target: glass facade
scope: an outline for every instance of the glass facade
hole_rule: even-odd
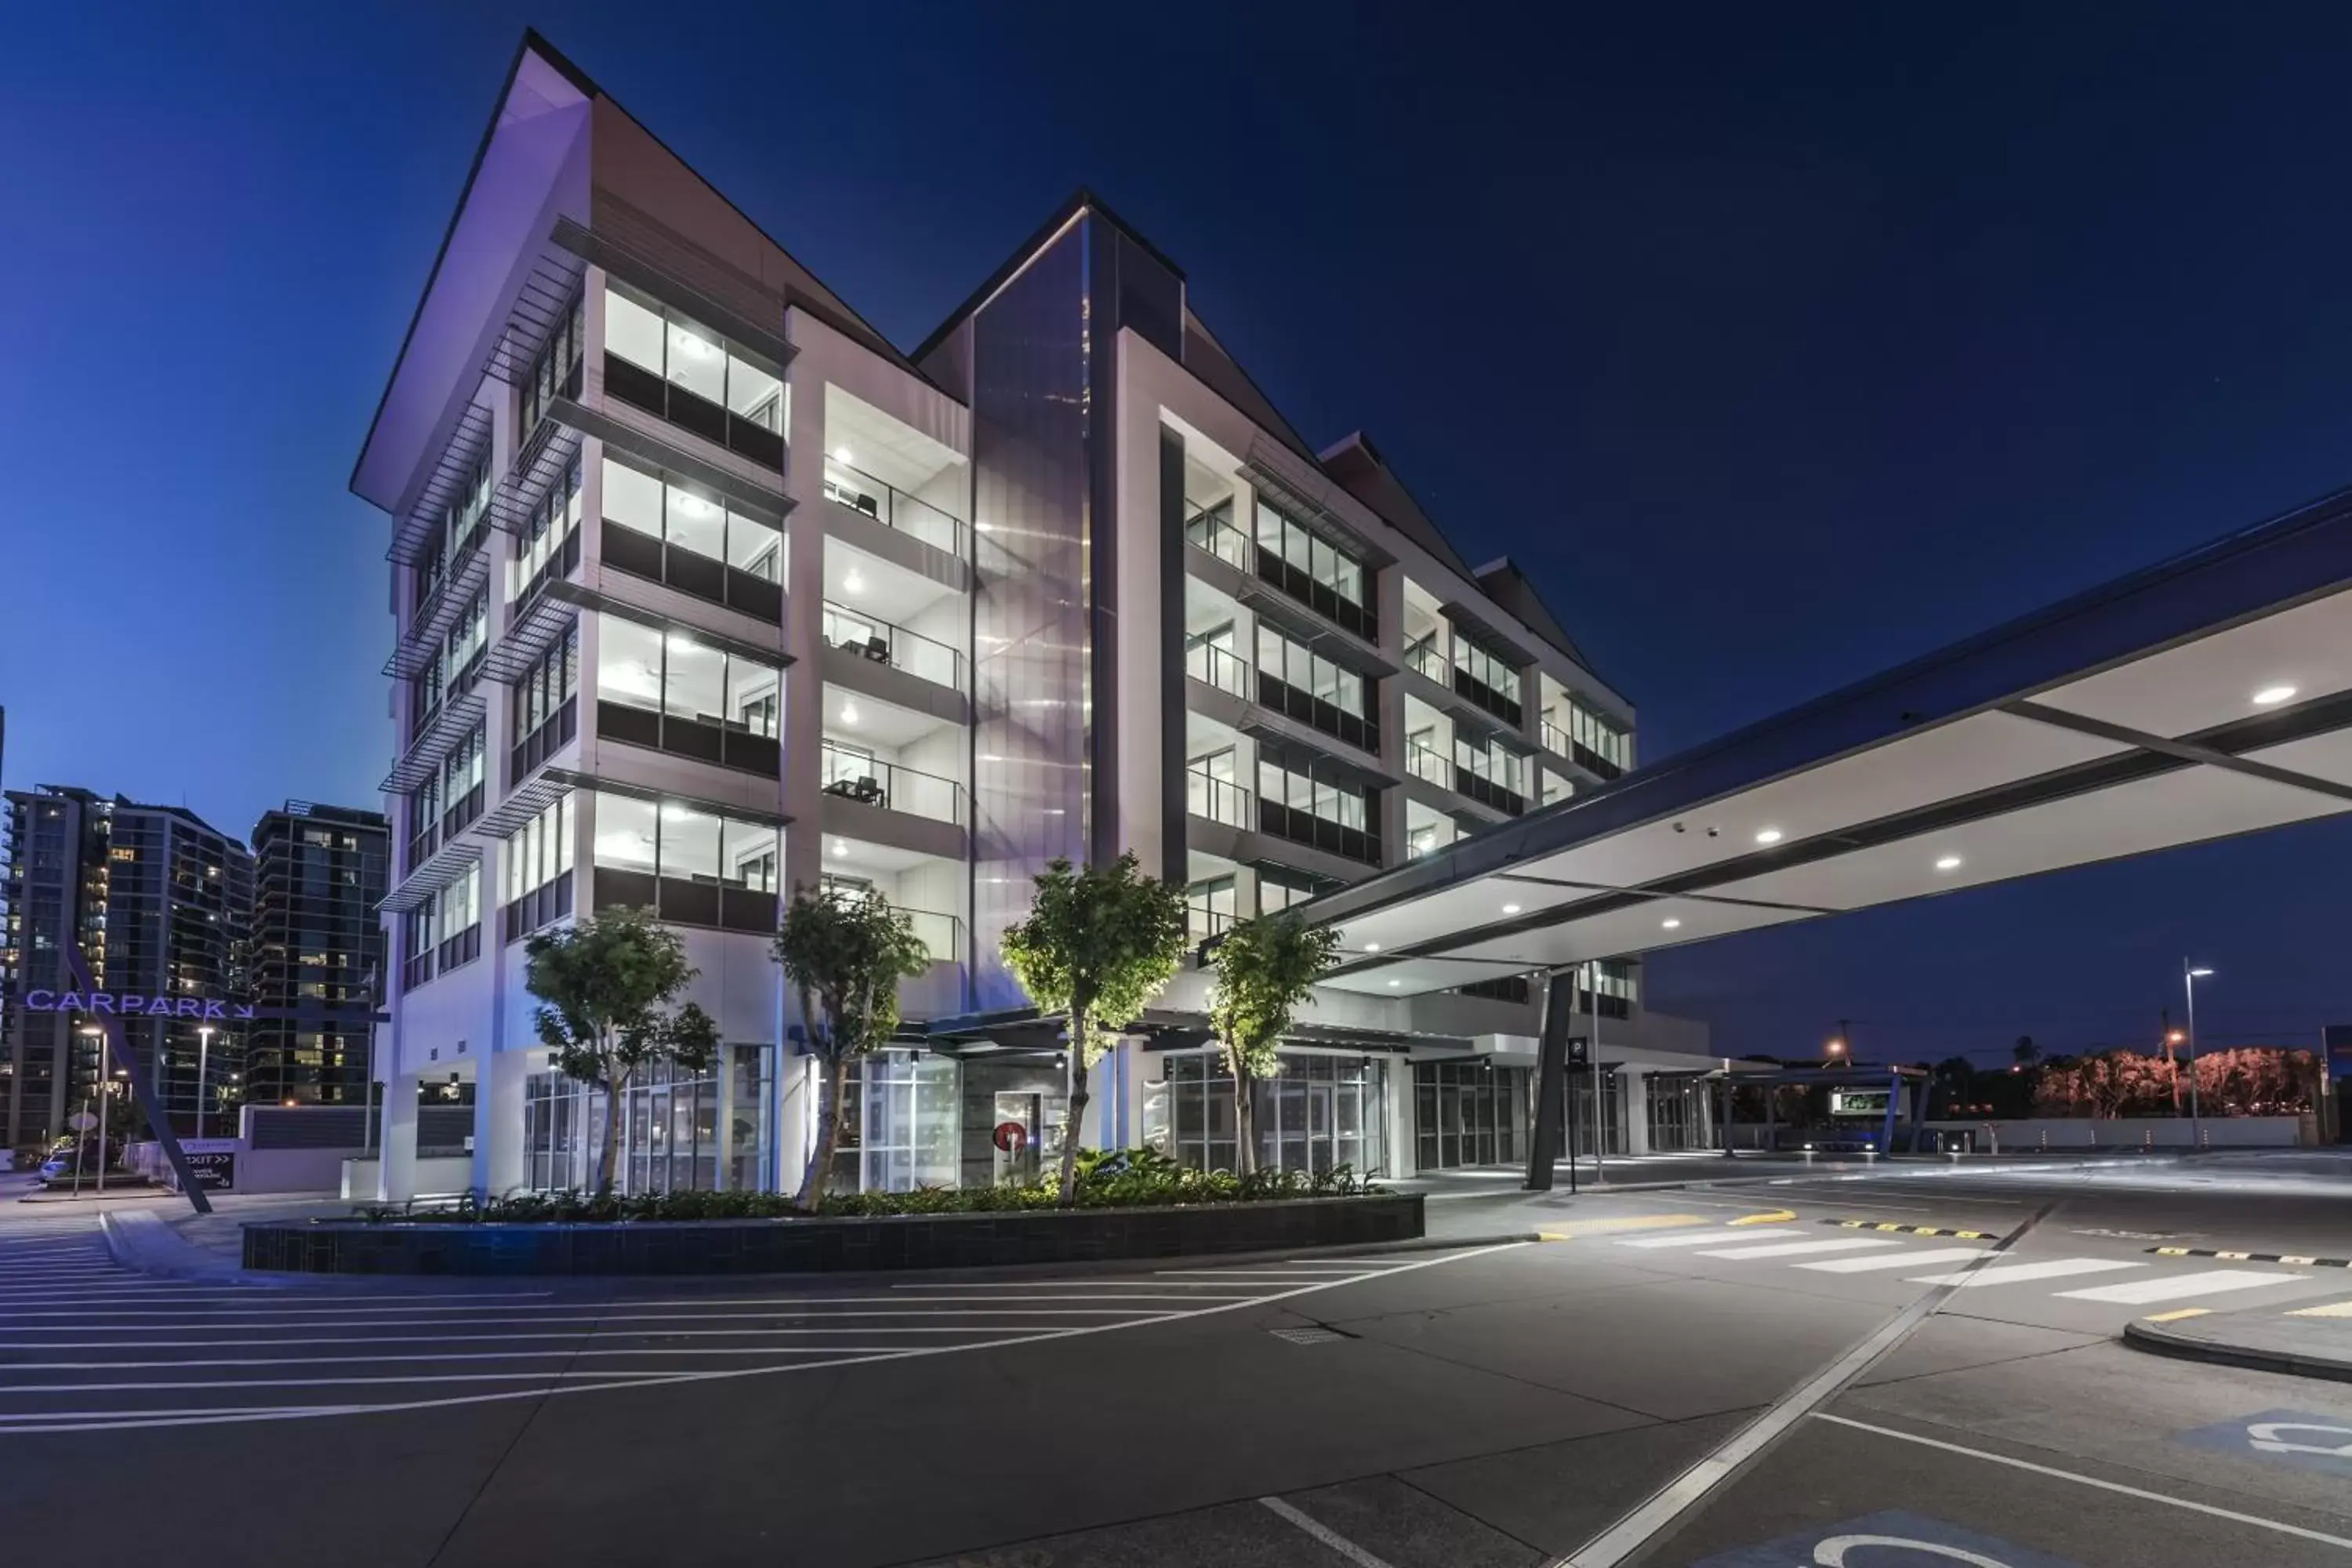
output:
[[[781,669],[774,665],[727,652],[685,634],[598,612],[597,730],[605,738],[773,777],[780,766]]]
[[[605,299],[606,392],[769,468],[782,468],[785,389],[776,366],[709,329],[622,284],[609,284]]]
[[[952,1059],[913,1051],[887,1049],[854,1065],[846,1087],[841,1138],[835,1151],[834,1190],[908,1191],[925,1186],[956,1186],[961,1173],[961,1100],[959,1065]]]
[[[1257,772],[1258,830],[1376,865],[1381,854],[1373,792],[1316,753],[1261,743]]]
[[[1515,1163],[1527,1157],[1529,1120],[1529,1069],[1474,1061],[1422,1062],[1414,1065],[1414,1130],[1417,1168],[1424,1170]]]
[[[1378,640],[1377,616],[1370,599],[1370,574],[1356,556],[1315,533],[1275,506],[1260,499],[1255,509],[1256,574],[1369,642]]]
[[[594,907],[627,906],[652,908],[665,922],[713,927],[766,934],[777,929],[780,831],[773,826],[718,816],[682,805],[600,792],[593,795]]]
[[[704,486],[619,458],[607,457],[602,468],[602,555],[609,565],[775,624],[781,622],[784,535],[777,521]]]
[[[759,1184],[761,1158],[771,1137],[763,1089],[769,1047],[729,1045],[730,1070],[688,1075],[660,1064],[623,1092],[621,1134],[615,1170],[615,1190],[630,1194],[688,1190],[748,1190]],[[593,1189],[609,1098],[551,1070],[531,1075],[525,1089],[525,1182],[534,1192]]]
[[[1259,1168],[1320,1173],[1345,1166],[1362,1175],[1385,1172],[1385,1068],[1378,1058],[1286,1051],[1280,1054],[1277,1074],[1254,1086]],[[1170,1054],[1160,1058],[1164,1082],[1147,1085],[1143,1123],[1145,1144],[1198,1170],[1233,1170],[1237,1136],[1233,1079],[1215,1052]]]

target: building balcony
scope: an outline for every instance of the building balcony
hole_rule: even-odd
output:
[[[1186,773],[1187,816],[1234,831],[1231,835],[1202,835],[1198,848],[1223,858],[1247,863],[1272,858],[1342,880],[1353,880],[1381,860],[1379,836],[1277,801],[1266,800],[1239,784],[1192,768]],[[1288,852],[1265,841],[1278,841]]]
[[[696,598],[730,608],[772,626],[782,624],[783,589],[773,574],[781,564],[770,555],[757,571],[673,542],[666,542],[608,518],[601,521],[600,554],[604,563],[614,570],[659,584]]]
[[[906,493],[870,474],[829,456],[823,466],[822,490],[824,499],[853,513],[914,538],[962,562],[970,559],[970,535],[966,523],[936,505]]]
[[[963,787],[954,781],[881,760],[829,740],[822,742],[823,793],[830,799],[876,810],[912,816],[961,827],[966,826]]]
[[[917,679],[962,694],[968,692],[964,655],[950,645],[830,599],[823,604],[821,634],[827,647],[869,665],[902,672]]]

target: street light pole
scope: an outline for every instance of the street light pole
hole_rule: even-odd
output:
[[[2209,967],[2196,967],[2184,958],[2184,986],[2186,996],[2187,1049],[2189,1086],[2192,1153],[2201,1149],[2201,1110],[2196,1068],[2197,1045],[2194,998],[2194,983],[2197,978],[2211,976],[2215,972]]]
[[[196,1087],[195,1135],[200,1140],[205,1136],[205,1093],[208,1079],[208,1059],[209,1039],[213,1030],[208,1026],[200,1026],[198,1030],[200,1040],[199,1076]]]

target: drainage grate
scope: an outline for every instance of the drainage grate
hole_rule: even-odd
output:
[[[1343,1341],[1358,1337],[1328,1327],[1314,1326],[1296,1328],[1276,1328],[1269,1331],[1274,1336],[1294,1343],[1307,1344]]]

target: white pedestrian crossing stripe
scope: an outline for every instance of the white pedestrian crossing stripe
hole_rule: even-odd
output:
[[[1616,1243],[1622,1247],[1650,1249],[1690,1247],[1720,1243],[1726,1238],[1723,1232],[1713,1227],[1696,1232],[1681,1231],[1671,1235],[1624,1238]],[[1769,1237],[1790,1237],[1813,1234],[1800,1227],[1748,1227],[1736,1233],[1743,1239]]]
[[[2144,1279],[2116,1285],[2058,1292],[2060,1298],[2129,1305],[2143,1305],[2299,1281],[2307,1276],[2256,1270],[2222,1269],[2183,1275]]]
[[[1898,1247],[1902,1244],[1892,1239],[1853,1237],[1772,1243],[1706,1251],[1698,1256],[1735,1260],[1741,1260]]]
[[[1907,1282],[1971,1289],[2085,1274],[2139,1268],[2147,1266],[2134,1262],[2077,1258],[2068,1258],[2034,1262],[1996,1265],[1958,1272],[1914,1277]]]
[[[1981,1247],[1954,1247],[1915,1251],[1907,1250],[1894,1256],[1880,1254],[1866,1258],[1833,1259],[1794,1265],[1801,1268],[1839,1274],[1889,1270],[1965,1261],[1981,1255],[1986,1249]]]

